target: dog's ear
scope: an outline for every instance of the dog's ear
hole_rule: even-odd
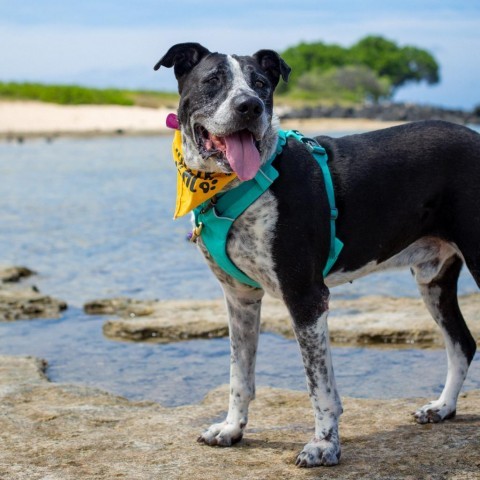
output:
[[[291,69],[278,53],[272,50],[260,50],[253,55],[253,57],[264,71],[275,88],[279,81],[280,76],[287,83]]]
[[[154,70],[158,70],[162,66],[169,68],[174,67],[174,72],[178,82],[186,74],[190,72],[201,60],[204,57],[210,53],[208,49],[197,43],[180,43],[182,44],[177,44],[171,47],[165,55],[158,61],[154,67]]]

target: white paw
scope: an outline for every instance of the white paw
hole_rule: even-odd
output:
[[[217,446],[228,447],[238,442],[242,439],[245,425],[239,424],[241,425],[230,424],[226,422],[214,424],[199,436],[197,440],[200,443],[204,443],[210,446]]]
[[[448,405],[447,403],[438,401],[432,401],[418,410],[412,414],[414,417],[416,422],[421,424],[432,423],[437,423],[442,421],[448,419],[454,418],[456,414],[456,409],[455,405]]]
[[[338,438],[334,440],[319,440],[314,437],[308,444],[306,444],[302,451],[298,456],[295,464],[300,467],[304,467],[308,468],[320,466],[332,466],[339,463],[341,452],[340,444]]]

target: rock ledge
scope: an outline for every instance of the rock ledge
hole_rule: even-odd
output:
[[[477,479],[480,466],[480,391],[471,391],[461,396],[456,419],[440,424],[416,425],[409,414],[426,399],[374,400],[345,398],[340,431],[343,445],[341,465],[335,467],[306,470],[294,466],[295,456],[312,434],[313,417],[307,393],[260,387],[251,409],[250,421],[244,440],[231,449],[213,448],[198,444],[195,440],[201,430],[225,415],[229,387],[221,387],[209,393],[201,405],[166,408],[152,402],[132,402],[96,389],[79,386],[48,383],[42,372],[42,363],[35,359],[0,356],[0,478],[20,480],[110,480],[114,478],[133,480],[157,479],[168,480],[205,478],[227,480],[249,478],[273,480],[330,478],[335,479]]]
[[[228,335],[225,306],[223,300],[161,301],[143,301],[124,298],[115,298],[94,301],[85,305],[85,312],[92,314],[118,315],[120,319],[109,319],[104,326],[104,333],[107,337],[119,340],[150,341],[163,343],[196,338],[210,338]],[[332,342],[339,344],[372,345],[387,344],[429,346],[441,346],[443,342],[441,334],[423,303],[420,299],[368,296],[353,300],[332,300],[329,321],[330,334]],[[262,331],[278,333],[289,338],[294,338],[288,313],[282,302],[266,298],[262,311]],[[468,325],[480,346],[480,294],[472,294],[460,297],[460,304]]]

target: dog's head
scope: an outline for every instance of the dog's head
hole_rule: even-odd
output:
[[[280,78],[287,82],[290,69],[280,56],[272,50],[261,50],[251,56],[241,56],[213,53],[198,43],[184,43],[175,45],[161,58],[153,69],[157,70],[162,66],[174,69],[180,95],[178,118],[182,133],[183,151],[186,164],[190,168],[207,172],[236,172],[240,180],[247,180],[254,177],[261,164],[267,160],[275,147],[277,139],[276,125],[272,125],[273,107],[273,92]]]

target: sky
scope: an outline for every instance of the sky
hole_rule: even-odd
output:
[[[210,50],[224,53],[251,54],[263,48],[281,51],[302,41],[321,41],[349,46],[368,34],[381,35],[402,45],[413,45],[431,52],[440,65],[441,83],[435,86],[412,85],[399,89],[395,100],[457,108],[470,109],[480,104],[480,1],[476,0],[355,0],[264,0],[225,1],[135,0],[0,0],[0,81],[35,81],[47,83],[72,83],[90,86],[166,90],[176,90],[176,85],[172,71],[164,68],[154,73],[153,66],[174,43],[193,41],[201,43]]]

